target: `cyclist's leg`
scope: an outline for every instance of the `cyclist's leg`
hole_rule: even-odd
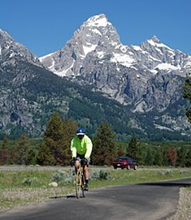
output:
[[[85,164],[83,167],[85,179],[86,180],[90,179],[89,178],[89,170],[87,165]]]
[[[77,158],[75,161],[74,165],[75,167],[75,172],[77,175],[77,170],[79,169],[80,165],[80,160]]]
[[[85,189],[88,190],[89,176],[89,169],[88,168],[89,164],[89,160],[88,162],[84,162],[83,166],[83,170],[85,179]]]

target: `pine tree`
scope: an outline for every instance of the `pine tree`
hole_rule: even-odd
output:
[[[93,154],[92,159],[93,157],[93,163],[96,165],[111,165],[116,157],[115,140],[115,136],[112,130],[109,125],[110,124],[104,123],[102,123],[98,129],[96,135],[94,142]]]
[[[191,167],[191,149],[189,149],[186,157],[186,165],[187,167]]]
[[[171,149],[170,147],[167,151],[167,156],[169,160],[170,164],[170,165],[175,166],[177,158],[177,152],[175,148],[173,146]]]
[[[46,144],[41,144],[39,147],[39,151],[37,160],[38,164],[45,166],[48,165],[55,165],[56,163],[56,161],[53,154],[50,149]]]
[[[62,151],[64,131],[63,128],[63,123],[58,113],[54,113],[51,117],[47,124],[47,126],[43,136],[44,144],[43,143],[40,147],[38,159],[38,162],[43,165],[61,165],[63,162]]]
[[[162,153],[163,157],[162,164],[164,166],[168,166],[169,165],[168,160],[168,158],[166,152],[167,151],[166,148],[163,148]]]
[[[122,147],[121,145],[118,149],[117,153],[118,157],[120,157],[124,156],[124,152]]]
[[[162,166],[163,162],[163,151],[162,153],[161,149],[157,149],[156,154],[155,152],[154,160],[153,164],[158,166]]]
[[[186,113],[186,115],[190,123],[191,123],[191,73],[189,73],[186,78],[183,90],[183,97],[188,100],[189,105],[188,106]]]
[[[37,163],[39,150],[39,146],[37,147],[38,146],[33,146],[31,147],[30,145],[28,153],[27,165],[31,164],[32,165],[38,164]]]
[[[69,164],[69,163],[71,159],[71,152],[70,147],[72,138],[76,135],[76,131],[78,126],[77,123],[76,123],[72,120],[66,119],[65,121],[64,119],[63,126],[63,130],[64,132],[62,146],[62,164],[65,165]]]
[[[127,156],[131,157],[136,160],[138,159],[138,153],[139,151],[137,143],[137,139],[135,134],[133,134],[130,141],[128,146],[127,149]]]
[[[9,163],[10,155],[10,150],[8,146],[8,144],[9,140],[7,136],[5,136],[2,143],[2,147],[0,149],[0,164],[3,165],[7,164]]]
[[[184,147],[180,147],[182,148],[178,149],[177,154],[177,165],[182,166],[182,167],[186,166],[186,160],[188,152],[186,148]]]
[[[28,135],[24,134],[23,133],[17,142],[15,150],[14,148],[13,157],[13,162],[17,164],[24,165],[26,165],[27,164],[29,148],[30,148],[29,144],[29,140]]]
[[[153,150],[152,150],[149,148],[147,152],[147,154],[145,160],[145,165],[153,165],[154,159],[153,154]]]

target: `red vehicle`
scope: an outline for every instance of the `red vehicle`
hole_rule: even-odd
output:
[[[131,157],[118,157],[113,163],[114,170],[115,169],[119,168],[123,169],[126,168],[128,169],[132,169],[136,170],[138,168],[138,164],[134,161],[133,160]]]

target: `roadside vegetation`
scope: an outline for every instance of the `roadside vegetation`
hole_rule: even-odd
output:
[[[26,206],[31,204],[35,204],[52,198],[56,199],[57,198],[75,195],[73,182],[74,180],[74,172],[72,168],[67,170],[61,169],[57,171],[43,170],[39,171],[38,168],[33,167],[34,170],[26,171],[0,171],[0,210],[2,211],[21,206]],[[189,177],[191,176],[191,168],[169,168],[141,169],[136,171],[132,170],[117,170],[102,168],[97,168],[91,167],[90,172],[91,173],[90,180],[90,189],[93,190],[98,188],[102,188],[119,185],[138,183],[157,181]],[[59,185],[54,188],[53,184],[55,182]]]

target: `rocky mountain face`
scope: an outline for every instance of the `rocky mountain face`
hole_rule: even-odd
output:
[[[52,91],[47,91],[46,87],[52,85],[48,85],[48,81],[41,78],[45,75],[50,77],[54,74],[48,71],[44,68],[42,64],[39,60],[37,56],[33,55],[28,48],[17,42],[3,30],[0,30],[0,101],[0,136],[5,133],[12,137],[16,137],[23,132],[27,133],[32,136],[40,136],[46,123],[42,121],[49,118],[52,113],[49,108],[46,112],[46,116],[43,116],[44,108],[47,108],[47,105],[51,103],[53,99],[51,96]],[[43,79],[43,85],[38,86],[38,83],[41,83]],[[62,100],[58,102],[62,103]],[[47,101],[49,103],[43,103]],[[58,78],[57,76],[54,78]],[[31,87],[31,83],[33,84]],[[43,88],[45,91],[44,93]]]
[[[21,61],[25,61],[41,67],[43,67],[42,63],[39,61],[38,57],[32,54],[29,50],[29,49],[24,46],[16,41],[6,32],[0,29],[0,68],[2,68],[2,69],[7,66],[5,65],[10,65],[14,66],[16,64],[17,60]]]
[[[164,44],[155,36],[139,45],[140,46],[127,46],[122,44],[116,30],[103,14],[92,17],[87,20],[74,34],[71,40],[68,41],[64,48],[56,52],[40,58],[41,61],[45,67],[59,76],[71,78],[72,81],[82,84],[92,85],[96,87],[96,91],[100,91],[124,105],[131,105],[132,111],[137,112],[147,112],[153,109],[160,112],[165,110],[168,106],[181,98],[182,83],[187,72],[191,71],[191,57],[178,50],[174,50]]]
[[[120,39],[115,29],[104,15],[98,15],[87,20],[61,50],[38,59],[25,47],[13,39],[5,32],[0,30],[0,110],[0,136],[6,133],[12,137],[16,137],[24,132],[32,136],[40,136],[44,131],[47,121],[54,112],[58,111],[63,118],[70,118],[78,121],[79,125],[84,126],[92,135],[101,122],[106,121],[110,124],[119,138],[124,139],[134,133],[141,138],[148,138],[153,140],[172,139],[180,140],[188,138],[190,126],[185,117],[185,102],[182,98],[182,87],[186,73],[191,70],[191,57],[177,50],[173,50],[158,40],[156,36],[137,46],[126,46],[121,44]]]
[[[84,86],[82,87],[64,78],[63,79],[44,68],[37,57],[31,53],[27,48],[15,41],[5,32],[1,30],[0,35],[0,49],[1,47],[0,65],[0,140],[5,133],[12,138],[16,138],[24,132],[33,137],[37,137],[42,136],[48,120],[54,112],[59,112],[62,118],[68,118],[73,119],[79,122],[79,125],[86,125],[90,134],[94,133],[96,129],[102,121],[108,121],[112,125],[117,120],[118,114],[116,113],[121,112],[122,117],[118,122],[122,127],[118,126],[119,128],[128,126],[128,120],[122,125],[121,123],[127,117],[127,113],[129,110],[124,111],[123,107],[114,101],[110,100],[95,92],[91,92],[88,86]],[[113,107],[108,107],[108,105]]]

